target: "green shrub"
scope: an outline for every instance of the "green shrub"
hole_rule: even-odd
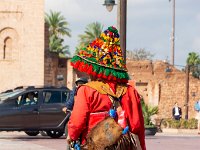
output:
[[[156,114],[158,113],[158,107],[156,106],[152,106],[145,104],[143,98],[141,101],[142,110],[144,119],[144,124],[146,128],[151,127],[155,127],[155,126],[152,122],[151,117]]]
[[[183,129],[197,129],[197,127],[198,121],[195,119],[193,118],[188,120],[182,119],[180,121],[172,119],[164,119],[161,124],[162,128],[168,128]]]
[[[188,120],[188,128],[191,129],[197,129],[198,121],[196,119],[192,118],[193,119]]]
[[[181,119],[180,122],[180,128],[183,129],[188,129],[188,124],[187,120]]]
[[[171,122],[171,126],[172,128],[176,128],[176,129],[180,128],[181,124],[180,121],[175,120]]]

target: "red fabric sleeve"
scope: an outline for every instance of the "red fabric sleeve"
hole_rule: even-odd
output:
[[[128,86],[127,93],[123,96],[122,101],[122,105],[126,113],[130,127],[130,131],[135,134],[138,135],[142,149],[142,150],[146,150],[145,141],[144,125],[144,121],[143,117],[142,110],[140,102],[140,97],[136,90],[131,86]]]
[[[77,140],[84,129],[86,129],[87,125],[86,126],[87,119],[89,115],[89,104],[87,99],[86,94],[85,86],[81,86],[78,90],[77,93],[77,97],[76,95],[74,106],[70,119],[68,123],[68,134],[72,140]]]
[[[139,99],[138,107],[139,113],[140,123],[140,127],[138,133],[138,135],[142,149],[142,150],[146,150],[145,139],[145,133],[144,120],[142,110],[142,108],[139,97],[138,100]],[[137,95],[139,96],[139,94]]]

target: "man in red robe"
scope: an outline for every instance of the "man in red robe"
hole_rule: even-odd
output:
[[[72,58],[71,64],[76,70],[87,73],[91,77],[91,82],[88,83],[79,87],[76,96],[73,110],[70,119],[68,123],[68,141],[75,141],[79,139],[81,140],[81,144],[83,145],[89,141],[87,138],[88,134],[101,122],[109,116],[109,112],[112,108],[116,106],[117,118],[116,116],[115,120],[124,130],[127,125],[129,132],[124,132],[116,142],[115,144],[111,145],[105,145],[106,150],[110,149],[123,150],[141,150],[139,149],[146,150],[145,142],[144,127],[144,123],[140,101],[140,97],[135,88],[127,83],[129,78],[127,70],[120,47],[119,35],[117,29],[113,27],[110,27],[102,33],[99,38],[96,39],[85,48],[80,49],[79,53]],[[140,140],[138,142],[134,135]],[[119,105],[113,105],[117,103]],[[102,145],[106,143],[102,142]],[[110,139],[112,138],[110,135]]]

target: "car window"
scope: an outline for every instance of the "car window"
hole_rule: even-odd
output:
[[[62,103],[65,103],[69,98],[70,91],[63,91],[62,94]]]
[[[59,91],[44,91],[43,94],[44,103],[61,103],[61,92]]]
[[[17,101],[19,102],[16,102],[20,105],[36,105],[38,102],[38,91],[31,91],[33,92],[29,92],[22,95],[18,97]]]
[[[24,91],[24,89],[21,89],[17,90],[9,92],[4,93],[0,93],[0,100],[4,100],[10,97],[13,97],[20,93]]]
[[[20,105],[20,102],[22,98],[22,95],[21,95],[17,97],[17,104]]]
[[[19,105],[15,102],[17,102],[16,99],[6,99],[8,100],[0,101],[1,105],[2,104],[5,106],[13,107],[17,107]]]

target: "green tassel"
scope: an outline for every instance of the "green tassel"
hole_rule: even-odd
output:
[[[111,74],[113,76],[114,76],[119,79],[127,79],[128,81],[129,77],[129,76],[127,72],[125,71],[115,69],[106,67],[93,63],[91,63],[95,61],[91,60],[93,59],[86,58],[89,60],[90,61],[86,61],[88,60],[83,59],[80,57],[76,55],[77,56],[74,56],[71,60],[72,63],[76,63],[78,61],[84,62],[84,64],[92,65],[93,69],[93,71],[97,73],[97,74],[101,74],[102,72],[105,76],[109,76]],[[91,62],[88,62],[91,61],[93,61]]]
[[[108,70],[106,67],[105,71],[105,75],[108,76],[109,76],[110,72],[111,72],[109,68]]]

